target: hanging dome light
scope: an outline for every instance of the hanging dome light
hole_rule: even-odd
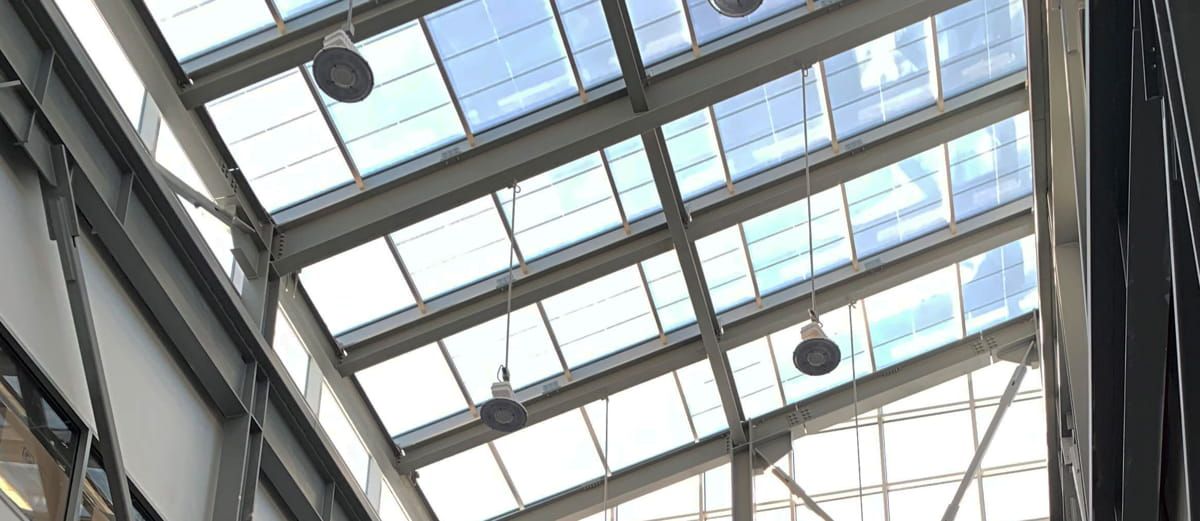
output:
[[[710,6],[721,15],[728,17],[744,17],[749,15],[755,11],[761,6],[762,0],[709,0]]]
[[[519,430],[526,425],[528,418],[527,410],[517,399],[510,383],[506,381],[500,381],[492,384],[492,394],[493,398],[483,403],[480,409],[481,418],[485,425],[498,432],[510,433]]]
[[[811,322],[801,328],[801,341],[794,350],[793,357],[794,366],[802,373],[811,376],[820,376],[832,372],[840,363],[841,353],[839,348],[824,332],[820,324],[816,322]]]
[[[323,47],[316,55],[313,62],[313,71],[315,82],[322,92],[338,101],[352,103],[362,101],[373,91],[374,82],[373,73],[369,64],[360,54],[354,44],[349,33],[345,30],[339,30],[325,36]]]

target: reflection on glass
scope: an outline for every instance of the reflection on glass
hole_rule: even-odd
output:
[[[948,225],[949,210],[942,149],[939,147],[844,183],[857,252],[860,257],[866,257]]]
[[[956,218],[961,221],[1032,193],[1032,174],[1030,159],[1029,122],[1027,112],[954,140],[947,144],[950,157],[950,172]]]
[[[1031,236],[971,258],[959,264],[967,332],[972,333],[1037,308],[1037,279],[1036,246]]]
[[[528,0],[518,9],[497,0],[469,0],[455,4],[425,17],[432,38],[471,130],[477,133],[578,93],[556,23],[548,0]]]
[[[504,225],[491,197],[484,197],[449,210],[393,233],[391,237],[419,293],[428,300],[489,276],[507,270],[510,262],[510,245]]]
[[[930,350],[961,337],[957,282],[954,267],[951,266],[872,296],[865,300],[866,311],[869,317],[869,327],[877,369],[882,369]]]
[[[802,281],[809,280],[809,230],[807,201],[801,200],[746,221],[743,225],[759,290],[765,295]],[[815,194],[812,199],[812,210],[815,217],[812,224],[813,264],[818,275],[850,263],[850,248],[847,238],[840,189],[834,188]]]
[[[621,75],[610,33],[600,0],[555,0],[559,13],[583,86],[588,89],[615,79]]]
[[[1024,32],[1025,28],[1023,4],[1020,0],[973,0],[936,15],[941,72],[944,96],[949,98],[1007,74],[1024,69],[1026,57]]]
[[[928,33],[925,22],[920,22],[825,60],[830,100],[838,139],[845,139],[934,103],[934,93],[930,83],[927,57]]]
[[[735,181],[804,154],[804,104],[807,103],[808,148],[815,151],[829,145],[829,130],[815,71],[810,71],[806,82],[802,72],[798,71],[718,103],[713,106],[731,176]]]
[[[568,366],[573,368],[656,336],[657,332],[646,291],[635,267],[629,267],[543,300],[543,305],[549,319],[549,323]]]
[[[182,61],[200,54],[254,32],[272,26],[274,22],[266,3],[241,0],[146,0],[146,6],[158,24],[160,31],[177,58]]]

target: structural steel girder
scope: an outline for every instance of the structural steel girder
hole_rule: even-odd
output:
[[[538,113],[479,136],[475,148],[458,152],[449,149],[440,157],[425,157],[379,172],[366,180],[366,189],[348,186],[275,214],[279,222],[275,266],[280,273],[288,273],[497,190],[689,114],[825,58],[911,24],[958,4],[963,0],[844,0],[823,5],[810,12],[791,12],[749,29],[747,38],[714,48],[711,52],[655,76],[646,88],[649,110],[635,114],[624,97],[599,93],[585,105],[568,99],[566,112],[550,116]],[[517,130],[512,128],[540,119]]]
[[[1030,202],[1022,199],[960,223],[956,234],[945,228],[862,260],[862,272],[848,266],[817,277],[818,313],[831,311],[850,301],[868,296],[1027,236],[1034,231]],[[665,346],[657,338],[596,362],[574,369],[571,378],[560,377],[516,393],[528,410],[530,424],[548,419],[655,377],[703,360],[707,353],[695,325],[670,333]],[[791,287],[763,297],[762,309],[752,302],[722,313],[719,318],[724,330],[721,340],[722,349],[736,347],[803,321],[810,303],[808,285]],[[395,441],[404,450],[398,465],[403,472],[411,471],[500,437],[468,413],[460,413],[400,437]]]
[[[871,410],[984,367],[996,360],[1019,358],[1037,336],[1036,315],[1031,313],[1007,321],[914,358],[860,378],[857,387],[859,410]],[[729,462],[732,447],[727,433],[720,433],[617,472],[607,480],[608,504],[615,505]],[[752,421],[753,444],[756,448],[782,442],[790,444],[792,439],[853,419],[854,395],[851,385],[847,383],[828,391],[776,410]],[[527,505],[525,509],[497,518],[506,521],[529,520],[577,520],[599,511],[603,500],[602,480],[597,479],[548,499]]]
[[[827,148],[812,152],[812,188],[815,194],[1020,113],[1027,108],[1024,74],[1014,74],[946,101],[944,112],[933,106],[893,121],[842,143],[839,153]],[[377,321],[339,336],[336,341],[348,352],[338,367],[345,376],[431,343],[455,333],[503,315],[506,308],[505,294],[497,289],[500,275],[427,301],[424,314],[415,308]],[[664,215],[658,214],[632,222],[628,232],[616,229],[540,259],[528,262],[528,273],[513,282],[513,306],[520,308],[672,249]],[[690,231],[699,238],[800,200],[805,192],[802,159],[795,159],[734,183],[734,191],[719,190],[696,198],[684,205],[691,216]]]

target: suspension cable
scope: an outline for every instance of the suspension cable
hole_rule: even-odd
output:
[[[510,378],[509,368],[510,352],[512,306],[512,297],[514,278],[514,272],[513,267],[515,259],[516,239],[516,205],[520,188],[515,179],[512,186],[512,197],[510,213],[510,227],[512,231],[512,240],[510,246],[510,254],[508,266],[506,305],[505,348],[504,362],[500,369],[500,374],[498,379],[504,382],[509,382]]]
[[[859,414],[860,416],[858,402],[856,359],[854,336],[854,309],[855,305],[852,301],[847,308],[849,317],[849,329],[851,368],[852,372],[851,376],[852,388],[854,423],[856,446],[857,474],[858,482],[858,495],[860,515],[860,521],[863,521],[865,511],[864,507],[862,473],[861,441],[860,437]]]
[[[808,125],[807,88],[809,68],[807,67],[802,70],[802,98],[804,157],[804,174],[806,189],[807,221],[810,271],[809,275],[810,283],[810,295],[811,299],[809,313],[811,321],[819,325],[820,321],[816,309],[815,262],[814,258],[813,235],[812,191],[811,184],[810,157]]]

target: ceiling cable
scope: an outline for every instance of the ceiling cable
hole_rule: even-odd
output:
[[[864,507],[862,473],[861,443],[859,421],[859,405],[857,385],[856,355],[854,337],[854,311],[855,303],[851,302],[848,307],[851,368],[851,377],[856,451],[859,507],[860,515],[860,521],[864,519]]]
[[[603,487],[602,516],[606,521],[610,519],[610,515],[608,511],[608,483],[611,470],[608,457],[609,453],[609,424],[610,420],[609,407],[609,396],[604,398],[605,408],[604,443],[603,459],[604,467]]]
[[[354,35],[354,29],[352,20],[353,4],[353,0],[347,0],[347,9],[346,30],[349,35],[352,36]]]
[[[802,71],[802,97],[804,156],[804,174],[806,189],[807,221],[810,271],[809,275],[810,283],[810,293],[811,299],[809,313],[812,322],[821,324],[816,309],[815,263],[812,232],[813,228],[812,197],[808,124],[807,95],[807,88],[809,68],[805,67]]]
[[[505,347],[504,363],[500,368],[499,381],[510,382],[509,362],[511,331],[512,297],[514,278],[513,264],[514,266],[516,243],[515,244],[516,230],[515,222],[517,197],[520,192],[520,187],[514,179],[512,187],[512,197],[510,213],[510,224],[513,240],[510,246],[510,256],[508,266],[506,308]]]

